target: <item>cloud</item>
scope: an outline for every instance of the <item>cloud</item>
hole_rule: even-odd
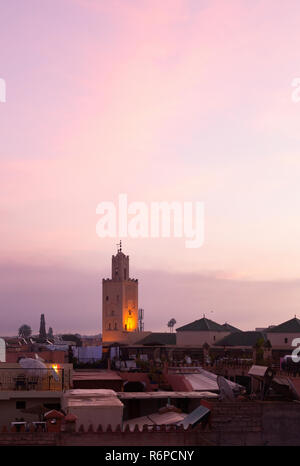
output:
[[[8,2],[0,8],[4,20],[0,32],[0,40],[3,44],[1,70],[10,88],[10,100],[1,107],[0,120],[1,133],[0,168],[1,257],[11,264],[2,270],[3,312],[10,323],[14,311],[16,320],[8,328],[15,329],[24,308],[35,326],[41,312],[52,314],[59,328],[86,325],[81,318],[83,306],[88,305],[91,330],[99,325],[99,288],[94,282],[97,268],[111,253],[111,241],[100,241],[96,234],[96,207],[100,201],[116,201],[119,193],[126,192],[130,201],[193,200],[205,202],[205,244],[197,251],[186,251],[181,240],[125,241],[135,253],[137,272],[145,267],[145,297],[146,319],[152,328],[160,328],[160,312],[176,311],[180,319],[187,306],[189,319],[214,307],[215,314],[234,323],[250,327],[250,321],[262,320],[266,311],[265,325],[278,315],[278,320],[284,320],[284,306],[293,312],[298,298],[292,279],[300,274],[298,199],[299,195],[299,106],[290,102],[291,80],[298,75],[299,4],[295,1],[289,5],[269,0],[247,2],[212,0],[68,0],[40,2],[29,0],[16,10],[16,2]],[[150,281],[155,284],[159,298],[153,305]],[[202,272],[218,270],[230,279],[225,280],[220,274],[212,276]],[[38,266],[41,258],[47,257],[47,266]],[[8,271],[15,259],[15,276]],[[244,282],[241,277],[252,277],[252,282]],[[268,282],[257,281],[267,277],[274,281]],[[63,257],[70,265],[60,264]],[[187,288],[189,295],[179,293]]]
[[[159,271],[140,269],[130,274],[139,280],[139,306],[145,308],[145,329],[153,331],[167,331],[167,321],[174,316],[179,326],[205,316],[222,324],[226,321],[244,330],[248,330],[273,324],[278,324],[293,317],[296,313],[300,296],[300,280],[278,281],[260,281],[240,280],[233,278],[225,278],[221,272],[214,272],[203,274],[176,274]],[[25,323],[31,326],[34,333],[38,333],[40,314],[45,313],[47,329],[50,325],[56,332],[70,332],[95,334],[101,332],[102,278],[108,276],[107,269],[82,270],[64,263],[36,265],[11,263],[0,263],[1,335],[16,334],[19,327]]]

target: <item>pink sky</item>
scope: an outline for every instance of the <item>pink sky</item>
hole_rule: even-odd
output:
[[[226,321],[245,329],[283,322],[297,313],[300,296],[300,223],[299,219],[300,179],[299,138],[300,104],[292,102],[292,80],[300,75],[300,5],[298,1],[258,0],[247,2],[227,0],[47,0],[11,0],[0,5],[0,77],[6,80],[7,102],[0,105],[0,175],[1,195],[0,292],[1,334],[13,334],[22,323],[28,323],[37,331],[40,313],[46,313],[46,322],[56,330],[98,333],[101,329],[101,277],[109,275],[111,255],[119,238],[102,240],[96,236],[96,205],[102,201],[117,201],[119,193],[127,193],[130,201],[205,201],[205,243],[200,249],[185,249],[183,239],[125,239],[124,251],[130,255],[133,275],[140,280],[140,305],[145,308],[147,329],[164,330],[171,316],[181,325],[206,314],[221,324]]]

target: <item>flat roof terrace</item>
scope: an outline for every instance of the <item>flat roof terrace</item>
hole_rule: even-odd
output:
[[[117,373],[113,371],[103,370],[74,370],[73,373],[73,381],[76,380],[123,380]]]
[[[170,398],[174,399],[176,398],[180,399],[186,398],[190,399],[192,398],[196,399],[211,398],[215,399],[219,398],[219,395],[215,393],[202,391],[204,392],[190,391],[186,392],[172,391],[155,391],[151,392],[118,392],[117,394],[118,398],[123,399],[159,399]]]
[[[93,406],[97,407],[104,406],[123,406],[117,395],[113,390],[105,389],[72,389],[65,392],[63,396],[63,404],[67,407],[78,406]]]
[[[72,379],[73,383],[73,387],[76,389],[112,389],[116,391],[121,391],[125,382],[116,372],[107,370],[77,370],[73,372],[73,377]]]

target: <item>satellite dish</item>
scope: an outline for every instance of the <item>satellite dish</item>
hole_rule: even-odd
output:
[[[234,401],[234,395],[233,391],[228,382],[223,376],[218,376],[217,378],[217,382],[219,387],[220,395],[220,399],[226,401]]]
[[[41,369],[47,369],[47,366],[41,361],[36,359],[30,358],[21,358],[19,362],[20,366],[28,371],[28,374],[35,376],[41,374]]]

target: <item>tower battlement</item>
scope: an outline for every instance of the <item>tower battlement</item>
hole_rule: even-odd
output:
[[[102,282],[105,282],[114,281],[110,278],[104,278],[103,277]],[[128,278],[128,280],[126,281],[137,282],[138,284],[138,279],[132,278]]]

